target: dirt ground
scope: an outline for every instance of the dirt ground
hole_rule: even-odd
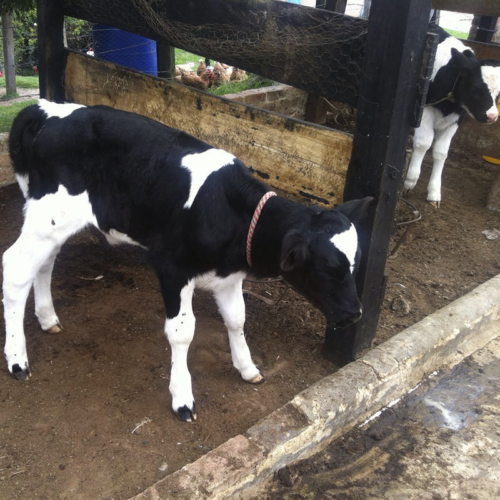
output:
[[[386,409],[378,418],[355,428],[329,445],[326,449],[310,458],[281,469],[273,480],[268,482],[254,498],[261,500],[442,500],[447,499],[466,500],[491,500],[500,497],[500,399],[498,395],[500,387],[500,339],[495,339],[451,370],[430,378],[392,407]]]
[[[10,99],[3,101],[1,100],[2,96],[5,96],[6,91],[5,87],[0,87],[0,106],[8,106],[15,103],[20,102],[27,101],[25,100],[35,99],[39,98],[40,94],[39,89],[24,89],[22,88],[17,90],[18,97]]]
[[[230,438],[242,432],[308,386],[337,368],[320,357],[325,322],[317,311],[291,290],[273,307],[252,296],[247,296],[247,338],[254,358],[267,380],[260,386],[246,385],[232,367],[225,329],[212,298],[198,291],[195,298],[197,333],[188,356],[199,417],[195,424],[181,424],[171,411],[168,388],[170,356],[168,343],[163,334],[164,314],[157,279],[146,265],[140,250],[130,247],[111,248],[97,232],[87,232],[72,238],[64,247],[56,263],[53,281],[54,302],[65,331],[58,334],[43,334],[34,315],[32,298],[28,303],[25,322],[32,379],[21,383],[9,377],[5,365],[0,372],[0,499],[122,499],[133,495]],[[407,238],[387,265],[390,278],[376,343],[381,342],[500,272],[500,240],[488,241],[481,231],[500,227],[500,213],[489,212],[483,207],[497,167],[460,153],[453,153],[445,170],[442,208],[437,210],[425,203],[425,187],[429,174],[428,164],[416,192],[407,198],[422,212],[423,220],[413,225]],[[15,241],[22,223],[22,197],[16,185],[0,189],[0,253]],[[249,283],[252,291],[272,299],[279,297],[283,284],[264,285]],[[402,203],[399,218],[402,222],[414,218],[412,210]],[[4,327],[0,328],[0,343],[4,342]],[[133,435],[132,430],[141,422],[145,422]]]

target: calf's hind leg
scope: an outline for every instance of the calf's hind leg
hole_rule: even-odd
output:
[[[61,329],[60,323],[54,309],[51,292],[51,283],[52,273],[56,257],[59,251],[60,247],[56,246],[54,250],[49,257],[41,267],[34,280],[35,312],[42,329],[50,333],[58,333]]]
[[[28,231],[23,230],[22,234],[14,244],[3,254],[3,269],[4,273],[3,288],[3,297],[6,332],[5,354],[9,371],[13,376],[19,379],[25,379],[30,376],[30,372],[26,348],[26,343],[23,326],[25,307],[30,290],[40,270],[50,258],[56,247],[55,242],[48,240],[42,241],[33,234]]]
[[[90,223],[96,223],[86,192],[76,196],[71,196],[64,187],[60,186],[58,192],[47,195],[38,200],[30,199],[26,202],[25,219],[20,237],[3,255],[3,263],[4,277],[3,281],[4,309],[6,332],[5,354],[10,373],[18,379],[26,379],[30,374],[23,324],[26,301],[32,286],[36,282],[36,307],[42,326],[50,328],[49,323],[57,320],[50,295],[50,275],[55,257],[62,244],[72,235]]]

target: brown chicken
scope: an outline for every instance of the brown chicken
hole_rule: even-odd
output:
[[[200,59],[199,61],[199,65],[197,71],[197,75],[200,76],[207,70],[207,68],[203,60],[204,59]]]
[[[193,72],[189,74],[187,73],[181,75],[181,83],[187,86],[203,90],[212,86],[214,75],[211,70],[207,69],[206,71],[199,76]]]
[[[235,67],[234,67],[231,74],[230,80],[233,81],[240,81],[245,79],[246,77],[246,72]]]
[[[217,61],[214,65],[213,75],[214,74],[213,84],[217,86],[229,82],[230,77],[227,73],[223,66],[219,63]]]

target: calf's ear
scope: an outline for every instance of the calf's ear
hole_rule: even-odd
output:
[[[297,232],[290,232],[284,236],[280,258],[280,266],[281,270],[286,272],[291,271],[304,264],[309,256],[308,243],[304,236]]]
[[[451,60],[455,67],[463,71],[472,70],[478,63],[477,59],[476,59],[471,51],[466,51],[466,55],[454,48],[451,49],[452,58]]]
[[[373,204],[374,198],[372,197],[364,197],[366,198],[353,200],[344,203],[336,207],[334,210],[341,213],[347,217],[352,223],[357,224],[366,217],[369,207]]]

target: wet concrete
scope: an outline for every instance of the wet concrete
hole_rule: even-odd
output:
[[[418,500],[461,499],[487,500],[500,498],[500,339],[496,339],[455,367],[451,372],[436,374],[418,387],[401,401],[386,409],[376,418],[345,435],[311,458],[285,468],[277,473],[273,481],[267,484],[259,497],[266,500],[339,499],[363,499]]]

